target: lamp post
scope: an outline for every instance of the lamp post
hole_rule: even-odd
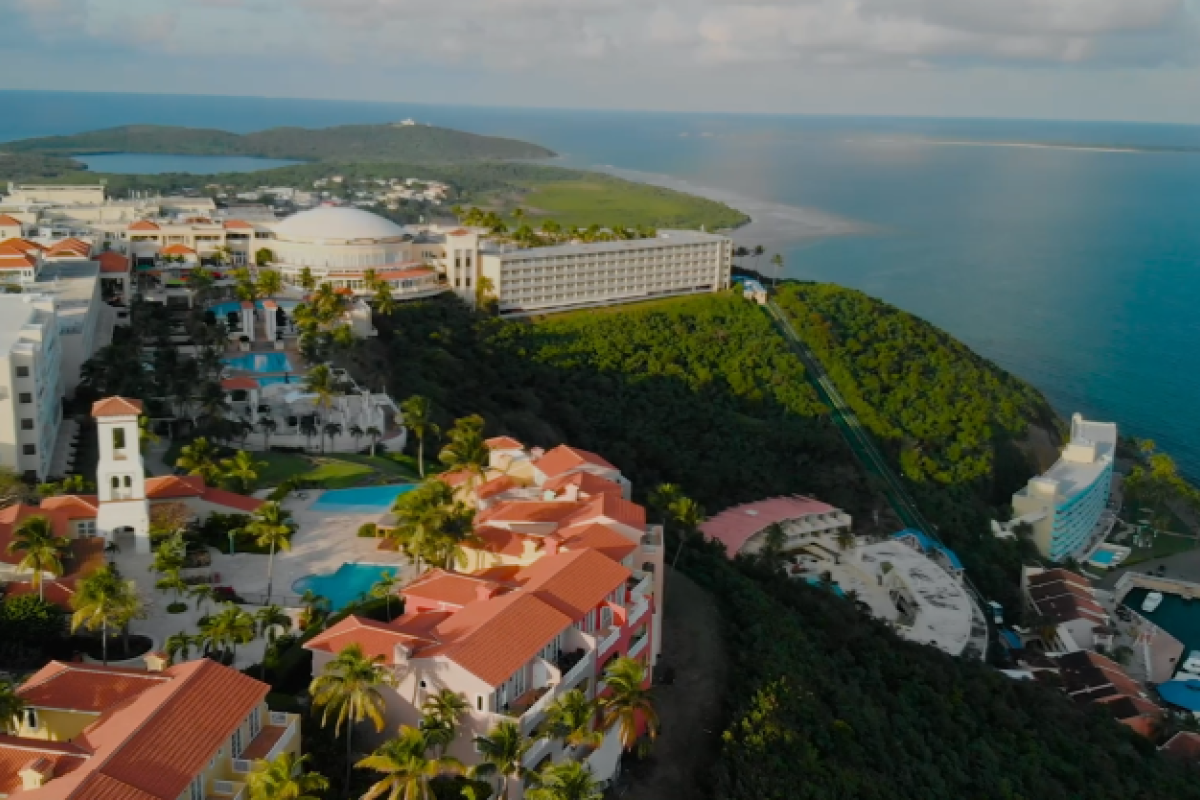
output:
[[[235,530],[229,530],[228,533],[230,556],[236,554],[235,546],[236,532]]]

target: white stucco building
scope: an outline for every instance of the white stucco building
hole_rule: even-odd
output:
[[[54,297],[35,294],[5,295],[0,295],[0,465],[32,479],[42,480],[48,477],[55,444],[62,418],[61,368],[63,352]]]

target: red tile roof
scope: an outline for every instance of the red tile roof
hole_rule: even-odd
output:
[[[490,450],[524,450],[524,445],[519,441],[511,437],[505,436],[500,436],[487,439],[485,443]]]
[[[510,476],[506,475],[502,475],[479,486],[475,489],[475,494],[478,499],[485,500],[509,490],[518,487],[517,482]]]
[[[101,253],[96,259],[100,265],[101,273],[128,273],[130,270],[130,260],[119,253],[110,250]]]
[[[162,249],[160,254],[167,255],[195,255],[196,251],[182,244],[172,244]]]
[[[156,223],[148,220],[140,220],[132,223],[128,226],[128,230],[133,231],[156,231],[160,229]]]
[[[73,744],[22,738],[0,734],[0,793],[13,796],[22,790],[23,782],[19,773],[33,762],[45,760],[43,765],[54,778],[68,775],[86,762],[89,755]]]
[[[435,273],[436,271],[431,268],[422,266],[398,270],[388,270],[377,273],[377,279],[382,280],[391,281],[404,279],[424,277]]]
[[[613,494],[618,497],[623,496],[623,489],[619,484],[589,472],[576,472],[561,475],[547,479],[541,487],[544,490],[558,493],[567,486],[576,486],[583,495]]]
[[[618,469],[600,456],[594,453],[565,445],[560,445],[547,453],[535,462],[535,466],[544,476],[551,477],[588,465],[613,470]]]
[[[258,510],[263,506],[265,501],[217,488],[207,487],[200,497],[201,501],[234,509],[245,513],[252,513]]]
[[[110,397],[95,402],[92,407],[92,417],[121,416],[140,416],[143,412],[143,403],[139,400],[117,397]]]
[[[1191,762],[1200,761],[1200,734],[1189,731],[1182,731],[1177,733],[1163,745],[1159,749],[1166,754],[1179,759]]]
[[[624,584],[632,574],[630,570],[595,550],[585,549],[543,557],[519,572],[515,580],[521,584],[524,593],[532,593],[576,621],[604,602],[605,597]]]
[[[558,523],[569,517],[583,508],[583,503],[548,501],[517,501],[505,501],[476,515],[476,524],[492,522]]]
[[[0,269],[11,270],[24,270],[32,268],[36,266],[37,262],[32,256],[24,255],[11,255],[0,253]]]
[[[453,573],[440,569],[433,569],[404,588],[402,593],[406,599],[406,608],[438,608],[444,610],[457,610],[468,605],[509,591],[509,587],[500,585],[493,581],[468,574]]]
[[[801,496],[773,498],[730,508],[703,523],[700,529],[703,534],[724,544],[730,557],[736,555],[751,537],[773,524],[817,514],[835,512],[836,508],[820,501]]]
[[[194,497],[200,497],[204,492],[206,487],[203,477],[190,475],[184,476],[176,476],[172,475],[145,479],[146,497],[152,499],[168,499]]]
[[[443,482],[455,488],[466,484],[468,480],[472,477],[472,473],[466,470],[460,470],[456,471],[439,473],[436,477]]]
[[[156,685],[171,680],[165,673],[150,673],[143,669],[128,669],[52,661],[36,673],[21,686],[18,693],[28,705],[49,709],[102,712],[141,694]]]
[[[422,642],[429,643],[430,639],[419,639],[410,634],[397,629],[396,625],[403,617],[390,624],[366,619],[351,615],[327,630],[317,635],[303,646],[309,649],[338,653],[351,644],[358,644],[366,656],[372,657],[382,656],[389,664],[394,662],[395,649],[397,645],[413,646]]]
[[[30,253],[33,252],[44,252],[47,248],[35,242],[22,238],[18,237],[0,241],[0,248],[12,248],[20,252]]]
[[[637,544],[621,534],[604,525],[592,523],[559,530],[558,534],[562,539],[561,547],[566,550],[581,550],[587,548],[597,551],[618,563],[638,548]]]
[[[18,220],[11,216],[6,214],[0,214],[0,227],[21,227],[22,223]]]
[[[596,495],[583,504],[582,508],[570,517],[567,524],[572,525],[579,524],[603,518],[641,530],[646,528],[646,518],[645,509],[639,505],[608,493]]]
[[[253,230],[253,226],[245,221],[239,220],[226,220],[223,224],[224,229],[234,229],[241,230],[248,229]]]
[[[526,537],[503,528],[484,525],[474,529],[474,536],[479,540],[478,549],[497,554],[519,557],[524,554]]]
[[[49,250],[49,256],[61,256],[84,257],[90,255],[92,247],[90,243],[81,240],[76,238],[67,238],[52,245]]]
[[[260,387],[256,379],[244,377],[225,379],[221,381],[222,388],[227,391],[242,390],[258,390]]]

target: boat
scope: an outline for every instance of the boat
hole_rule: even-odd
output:
[[[1145,612],[1152,612],[1157,609],[1163,600],[1163,594],[1160,592],[1150,592],[1146,597],[1140,609]]]

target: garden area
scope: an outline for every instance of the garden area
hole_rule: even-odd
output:
[[[257,470],[256,484],[261,487],[277,486],[287,480],[293,480],[299,488],[338,489],[419,480],[414,459],[400,454],[381,453],[377,455],[334,453],[324,455],[280,451],[261,452],[246,451],[252,459],[265,465]],[[187,442],[174,442],[164,454],[163,459],[167,465],[176,465]],[[218,459],[230,459],[240,452],[232,448],[215,446],[213,456]]]

